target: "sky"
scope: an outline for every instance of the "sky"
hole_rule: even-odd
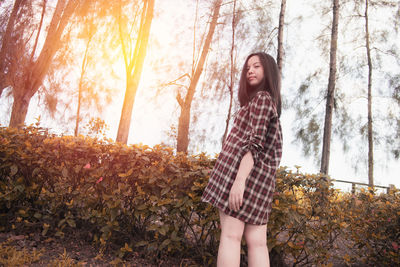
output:
[[[166,133],[171,125],[176,123],[179,112],[173,92],[165,91],[161,100],[152,101],[153,88],[157,86],[157,73],[152,66],[152,62],[156,61],[160,53],[166,53],[159,46],[151,45],[148,50],[141,80],[134,107],[128,144],[140,143],[152,146],[165,141]],[[285,42],[295,43],[296,49],[289,50],[286,55],[291,61],[284,64],[284,70],[298,65],[298,71],[287,71],[283,78],[282,85],[282,97],[291,97],[304,78],[316,65],[321,64],[320,56],[314,53],[313,45],[315,37],[320,29],[316,25],[315,17],[308,16],[312,10],[312,5],[306,4],[311,1],[299,0],[288,0],[286,17],[288,22],[301,14],[304,18],[302,25],[302,36],[298,36],[299,29],[296,23],[289,24],[285,30]],[[187,1],[175,0],[163,1],[157,0],[155,6],[170,12],[156,14],[152,24],[153,39],[156,35],[159,42],[166,47],[174,43],[177,49],[168,52],[191,55],[192,47],[186,47],[181,43],[177,42],[174,35],[168,34],[178,26],[170,22],[170,15],[172,11],[175,17],[184,17],[190,21],[194,7],[189,5]],[[300,145],[293,135],[292,127],[295,117],[293,111],[289,109],[283,111],[281,119],[284,139],[283,154],[281,165],[296,171],[296,166],[301,166],[300,171],[311,174],[319,172],[319,167],[309,158],[303,156]],[[329,174],[334,179],[365,183],[368,183],[366,168],[362,168],[357,172],[352,168],[353,162],[351,156],[343,154],[340,142],[332,139]],[[123,63],[121,61],[113,65],[114,72],[121,77],[109,85],[118,88],[113,95],[113,102],[105,108],[103,118],[109,126],[108,137],[115,139],[121,111],[125,87]],[[379,151],[375,151],[376,157],[379,161],[375,168],[375,184],[385,186],[393,184],[400,189],[400,165],[398,161],[389,160]],[[36,96],[32,100],[26,121],[26,124],[34,123],[41,112],[38,108],[41,100]],[[6,114],[10,111],[11,100],[6,100],[4,94],[0,99],[0,114]],[[207,123],[208,119],[224,122],[226,113],[217,113],[211,118],[204,116],[200,119]],[[205,152],[211,156],[219,152],[219,146],[208,145],[206,151],[200,150],[194,152]],[[335,183],[335,187],[345,190],[349,190],[351,185]],[[42,122],[55,130],[58,126],[53,122]],[[0,123],[6,125],[8,116],[2,116]],[[217,128],[216,135],[221,136],[223,128]],[[249,50],[240,57],[245,57]],[[179,56],[173,54],[169,57]]]

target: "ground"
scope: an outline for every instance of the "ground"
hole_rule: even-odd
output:
[[[43,237],[40,233],[21,234],[9,233],[0,233],[0,266],[147,266],[151,267],[156,266],[166,266],[171,267],[180,265],[185,266],[184,262],[178,263],[172,259],[163,261],[156,265],[152,264],[150,260],[139,258],[138,253],[134,253],[129,258],[122,260],[112,253],[102,252],[91,243],[79,238],[79,234],[74,236],[64,237],[64,239]]]
[[[130,253],[130,255],[122,260],[113,252],[101,251],[100,248],[85,240],[84,235],[78,231],[73,234],[67,235],[62,239],[60,238],[43,236],[40,232],[23,234],[14,232],[0,233],[0,266],[96,266],[144,266],[153,267],[160,266],[164,267],[187,266],[197,266],[188,259],[184,260],[171,259],[159,260],[156,265],[151,259],[142,259],[137,252]],[[343,249],[346,245],[340,242],[334,252],[338,256],[342,256],[347,253]],[[346,266],[343,261],[337,260],[332,260],[330,267],[342,267]],[[353,266],[364,266],[362,264]],[[290,262],[287,266],[292,266]]]

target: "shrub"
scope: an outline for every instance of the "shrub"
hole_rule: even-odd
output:
[[[346,238],[353,241],[350,249],[354,251],[354,255],[364,255],[361,257],[354,256],[346,258],[349,263],[357,262],[361,260],[365,265],[372,266],[400,266],[400,260],[399,243],[400,237],[400,195],[398,190],[392,191],[388,194],[375,195],[374,192],[363,190],[356,195],[346,198],[344,202],[348,211],[345,215],[347,224],[351,226],[351,230],[346,232]]]

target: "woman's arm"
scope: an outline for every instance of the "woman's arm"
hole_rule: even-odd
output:
[[[243,203],[243,198],[246,180],[250,173],[254,165],[254,161],[252,155],[250,151],[248,151],[243,157],[240,163],[238,171],[234,182],[231,188],[228,203],[229,203],[229,207],[231,210],[238,211]]]
[[[244,156],[241,161],[239,166],[238,173],[237,173],[235,181],[237,180],[245,182],[253,167],[254,163],[252,155],[250,151],[248,151]]]
[[[259,153],[266,148],[273,145],[268,143],[266,139],[269,122],[274,113],[273,104],[272,100],[268,92],[263,91],[258,93],[251,101],[249,104],[250,121],[249,122],[252,131],[246,143],[243,147],[242,150],[244,154],[239,166],[238,172],[230,192],[228,203],[231,210],[238,211],[242,205],[245,186],[245,182],[253,167],[259,159]]]

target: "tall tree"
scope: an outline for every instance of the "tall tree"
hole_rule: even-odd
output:
[[[0,97],[3,91],[9,84],[7,80],[7,71],[8,73],[7,67],[9,63],[10,59],[9,58],[11,54],[11,49],[10,44],[12,44],[12,32],[17,19],[17,14],[21,7],[21,6],[25,0],[16,0],[13,7],[12,11],[9,17],[7,25],[6,30],[3,36],[2,41],[0,53]]]
[[[298,89],[295,94],[289,94],[285,96],[290,105],[295,110],[295,118],[293,121],[292,126],[295,136],[295,140],[293,143],[300,144],[304,156],[308,157],[312,156],[315,164],[321,166],[321,149],[324,120],[326,105],[323,105],[327,98],[326,90],[320,86],[325,83],[326,76],[328,78],[330,67],[327,68],[321,64],[307,64],[302,72],[295,72],[300,76],[304,75],[303,80],[299,82]],[[317,20],[323,22],[314,25],[317,29],[317,35],[306,32],[294,32],[289,38],[295,39],[288,42],[297,42],[306,44],[308,39],[314,40],[307,45],[308,53],[304,56],[296,50],[296,53],[291,55],[291,61],[309,62],[311,57],[321,59],[313,62],[329,62],[332,27],[332,20],[331,16],[332,8],[332,1],[326,2],[315,3],[310,5],[316,11],[310,12],[310,21]],[[296,29],[303,23],[307,23],[309,19],[300,16],[296,25]],[[288,68],[287,72],[292,72],[292,68]],[[337,105],[335,105],[335,111],[337,111]],[[336,98],[334,104],[338,103]]]
[[[366,59],[362,61],[367,63],[360,66],[362,68],[367,67],[366,85],[367,105],[367,116],[366,128],[363,124],[361,127],[361,134],[366,135],[368,146],[367,166],[368,170],[368,183],[370,187],[374,187],[374,151],[375,143],[380,137],[379,131],[374,131],[375,119],[373,119],[378,117],[374,113],[373,100],[375,103],[375,98],[379,98],[381,93],[378,90],[374,89],[374,101],[373,98],[373,87],[375,87],[375,82],[373,79],[374,70],[385,71],[381,63],[380,65],[382,54],[394,57],[398,57],[397,53],[390,48],[387,52],[382,48],[378,48],[379,43],[390,43],[391,40],[384,36],[389,36],[389,31],[381,28],[377,31],[371,31],[370,22],[370,10],[385,9],[389,8],[394,9],[399,5],[398,1],[390,1],[358,0],[355,4],[355,9],[356,17],[363,19],[363,27],[362,31],[365,53],[361,56]],[[396,22],[391,26],[396,28]],[[391,147],[394,142],[390,142]],[[390,18],[390,12],[387,17]],[[375,56],[374,58],[373,52],[375,52]],[[389,25],[391,24],[389,19]]]
[[[13,58],[12,84],[12,91],[14,99],[9,127],[19,127],[24,123],[31,98],[38,90],[42,84],[43,79],[48,71],[54,55],[59,47],[62,34],[66,25],[79,4],[80,0],[59,0],[54,11],[44,42],[43,46],[37,58],[33,56],[39,53],[35,44],[30,53],[22,55],[19,52],[18,56],[24,56],[22,64],[16,65],[16,59],[21,63],[21,59]],[[26,44],[25,50],[29,51],[29,45],[27,41],[19,40],[20,44]],[[37,35],[42,34],[42,28],[40,25]],[[22,34],[19,38],[24,38]]]
[[[283,53],[284,55],[283,46],[283,35],[285,16],[286,4],[286,0],[281,0],[280,14],[279,17],[278,35],[278,39],[277,44],[278,42],[277,55],[277,63],[279,71],[280,76],[280,80],[282,80],[283,59]],[[279,84],[281,87],[281,82]],[[279,90],[281,89],[280,87]]]
[[[222,139],[222,145],[223,145],[226,139],[228,131],[230,121],[231,117],[233,101],[233,90],[235,62],[234,52],[235,44],[235,32],[237,23],[236,16],[236,0],[234,0],[233,4],[232,21],[231,25],[232,33],[232,39],[230,53],[230,83],[228,87],[229,93],[229,104],[227,117],[226,122],[225,130]]]
[[[195,66],[190,77],[190,83],[184,100],[180,94],[177,95],[177,100],[181,109],[181,113],[179,119],[177,141],[177,152],[183,152],[187,153],[189,142],[190,113],[194,94],[200,77],[203,71],[203,68],[211,45],[212,39],[217,23],[222,0],[216,0],[214,4],[213,12],[207,35],[204,42],[199,60]]]
[[[79,129],[79,125],[81,120],[81,112],[82,98],[84,87],[85,82],[84,84],[85,73],[87,72],[89,60],[89,51],[90,45],[93,39],[93,36],[95,32],[94,26],[89,20],[87,23],[89,26],[86,31],[86,46],[81,66],[81,73],[79,81],[78,92],[78,101],[76,118],[75,122],[75,126],[74,135],[78,136]]]
[[[154,0],[143,0],[143,4],[140,22],[135,47],[127,46],[129,44],[129,40],[123,25],[122,14],[121,0],[120,1],[119,17],[118,21],[122,51],[124,59],[126,71],[126,90],[121,115],[116,141],[118,142],[127,143],[133,107],[141,76],[144,61],[146,54],[151,25],[153,17],[154,5]]]
[[[334,99],[336,78],[336,59],[338,36],[339,8],[339,0],[333,0],[333,10],[332,29],[331,34],[330,57],[330,63],[327,94],[326,99],[325,121],[324,126],[323,145],[321,159],[321,166],[320,173],[328,174],[329,167],[330,151],[331,136],[332,128],[332,116],[334,103]]]
[[[369,19],[368,12],[369,0],[365,0],[365,10],[364,14],[365,24],[365,41],[366,53],[368,65],[368,87],[367,91],[368,97],[368,151],[368,175],[369,187],[373,187],[374,183],[373,174],[374,165],[373,152],[373,132],[372,109],[372,74],[373,68],[371,54],[370,40],[369,31]]]

